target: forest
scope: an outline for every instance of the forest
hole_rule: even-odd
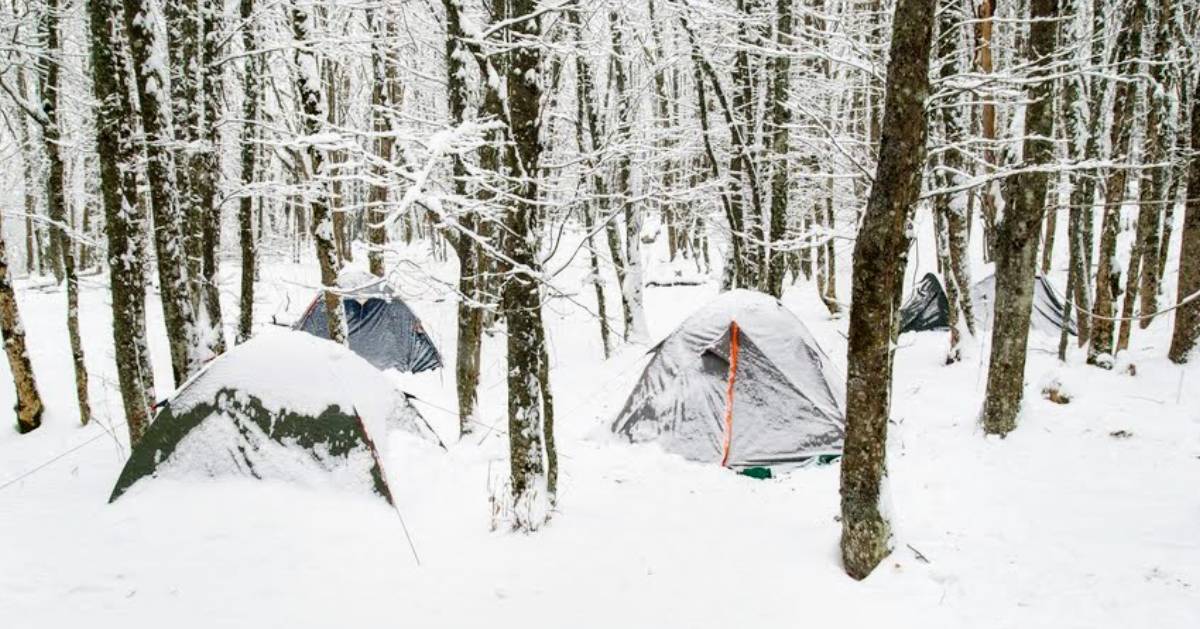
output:
[[[1200,187],[1200,1],[1182,0],[0,0],[0,325],[7,359],[0,364],[0,498],[0,614],[22,627],[99,626],[325,626],[347,624],[694,627],[821,620],[854,626],[1037,627],[1200,626]]]

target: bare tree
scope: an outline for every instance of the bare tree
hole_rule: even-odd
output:
[[[1049,79],[1051,58],[1056,46],[1058,0],[1031,0],[1031,22],[1026,54],[1030,68],[1029,79],[1032,83],[1025,115],[1024,162],[1029,168],[1013,176],[1008,185],[1015,191],[1014,198],[997,227],[994,248],[996,267],[996,283],[991,350],[982,418],[985,433],[1003,436],[1015,428],[1023,396],[1026,351],[1032,310],[1039,230],[1046,208],[1050,177],[1045,168],[1054,158],[1053,133],[1053,81]]]
[[[855,246],[849,333],[847,395],[847,428],[841,472],[842,556],[845,572],[855,579],[864,579],[890,551],[890,525],[880,507],[880,490],[886,471],[886,439],[891,387],[893,334],[896,324],[896,302],[902,287],[904,253],[910,245],[904,228],[920,193],[927,128],[924,107],[929,88],[929,61],[936,0],[898,0],[895,9],[890,59],[888,64],[880,156],[868,203]]]

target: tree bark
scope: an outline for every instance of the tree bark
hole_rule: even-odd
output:
[[[1195,297],[1200,290],[1200,158],[1193,156],[1190,161],[1184,217],[1182,227],[1182,243],[1178,283],[1177,304],[1172,339],[1168,355],[1169,359],[1176,363],[1181,364],[1189,361],[1190,355],[1200,339],[1200,298]],[[1200,154],[1200,82],[1197,82],[1192,101],[1191,148],[1194,153]],[[1190,303],[1182,303],[1190,298]]]
[[[44,406],[36,384],[34,373],[27,349],[25,335],[13,287],[9,275],[6,244],[4,240],[3,221],[0,216],[0,329],[16,392],[16,408],[17,429],[22,435],[40,427]]]
[[[59,42],[59,0],[48,0],[41,18],[41,30],[47,48],[41,60],[42,79],[41,83],[42,135],[48,160],[48,177],[46,181],[47,209],[54,226],[50,236],[60,257],[66,289],[67,313],[67,329],[73,364],[80,423],[86,425],[91,419],[88,385],[88,376],[79,325],[77,269],[73,239],[67,230],[71,226],[64,191],[69,184],[60,151],[61,133],[58,114],[58,97],[61,88],[59,59],[62,52]]]
[[[218,280],[218,252],[220,245],[221,204],[218,198],[218,184],[220,175],[218,121],[218,115],[222,105],[222,66],[217,65],[220,55],[222,36],[221,30],[223,7],[221,0],[198,0],[202,30],[200,46],[201,58],[200,84],[202,88],[196,133],[199,149],[193,153],[192,178],[200,221],[201,257],[199,284],[203,311],[198,310],[201,335],[210,355],[215,356],[224,353],[226,346]]]
[[[321,276],[323,299],[327,316],[329,339],[344,345],[348,343],[348,332],[342,300],[336,289],[341,264],[334,238],[334,227],[326,188],[320,177],[323,173],[324,159],[320,148],[309,141],[305,148],[305,157],[308,164],[308,178],[319,189],[310,195],[309,204],[312,232]],[[304,131],[309,137],[318,133],[325,118],[322,108],[322,96],[318,63],[315,53],[305,47],[311,38],[311,16],[294,0],[290,6],[291,26],[294,39],[298,45],[295,51],[295,60],[298,72],[296,81],[303,112]]]
[[[508,153],[509,171],[517,180],[514,200],[504,214],[506,232],[503,236],[506,260],[502,266],[506,276],[502,292],[502,307],[507,326],[507,370],[511,489],[514,507],[514,527],[523,530],[533,530],[548,522],[556,491],[556,461],[552,433],[552,407],[549,396],[547,355],[541,309],[540,279],[541,269],[536,245],[540,230],[539,188],[537,179],[541,150],[539,137],[541,92],[538,76],[541,54],[537,42],[541,29],[540,18],[534,15],[537,0],[502,0],[505,10],[496,12],[503,18],[512,18],[509,35],[514,46],[508,54],[506,87],[510,130],[514,147]]]
[[[788,100],[790,80],[790,52],[793,45],[792,8],[790,0],[777,0],[776,46],[778,50],[772,62],[771,109],[772,135],[771,139],[775,162],[772,170],[771,199],[768,246],[765,252],[767,269],[766,278],[766,291],[777,297],[782,297],[784,275],[786,270],[784,253],[773,251],[774,244],[782,240],[785,235],[789,196],[788,157],[790,149],[789,140],[791,116]],[[815,210],[821,224],[819,205]]]
[[[92,84],[98,105],[96,111],[96,147],[99,165],[101,202],[104,208],[112,298],[113,335],[118,381],[131,445],[139,442],[149,424],[155,399],[153,374],[146,337],[145,269],[143,240],[145,236],[145,213],[138,200],[137,177],[136,117],[122,57],[124,36],[112,3],[107,0],[88,0],[87,7],[90,30]]]
[[[924,107],[929,88],[929,61],[936,0],[897,0],[894,16],[894,29],[888,66],[879,163],[855,247],[849,331],[846,436],[841,470],[842,556],[844,569],[854,579],[864,579],[890,551],[890,525],[880,507],[881,484],[886,473],[886,445],[892,370],[892,338],[896,323],[895,303],[903,270],[899,263],[909,244],[904,228],[920,193],[927,129]]]
[[[1092,311],[1097,316],[1093,317],[1088,357],[1088,364],[1110,367],[1114,344],[1114,307],[1120,283],[1120,271],[1114,267],[1116,247],[1126,189],[1136,94],[1136,88],[1128,81],[1117,82],[1113,104],[1113,127],[1111,133],[1112,159],[1116,164],[1108,173],[1105,182],[1105,205],[1095,283],[1095,300]],[[1137,73],[1137,68],[1128,68],[1129,63],[1136,64],[1141,51],[1141,32],[1144,20],[1145,7],[1143,2],[1132,2],[1124,26],[1118,35],[1116,57],[1116,65],[1126,77]]]
[[[1005,435],[1014,429],[1023,398],[1026,352],[1032,309],[1038,238],[1038,232],[1045,214],[1050,175],[1044,171],[1033,170],[1014,175],[1009,184],[1015,192],[1014,199],[997,227],[994,251],[996,264],[996,283],[991,353],[989,359],[988,382],[982,414],[984,431],[988,434]],[[1058,0],[1031,0],[1031,26],[1025,58],[1030,65],[1031,86],[1025,115],[1024,162],[1031,167],[1044,167],[1054,160],[1053,131],[1053,82],[1050,78],[1050,59],[1056,47]]]
[[[154,59],[160,49],[159,38],[145,0],[121,0],[124,25],[130,45],[131,62],[137,76],[136,85],[145,140],[146,172],[154,225],[154,237],[162,305],[170,349],[174,384],[179,385],[198,370],[202,363],[198,345],[198,336],[185,275],[186,263],[178,218],[180,208],[176,194],[175,157],[170,147],[174,139],[170,106],[162,100],[168,96],[170,83],[162,64]]]
[[[255,196],[250,189],[256,181],[256,175],[259,133],[259,110],[260,74],[265,64],[261,63],[254,15],[254,0],[239,0],[239,15],[241,22],[243,50],[246,55],[243,71],[243,120],[241,132],[241,179],[244,190],[239,202],[238,216],[239,246],[241,255],[239,312],[238,329],[235,342],[242,343],[249,339],[253,332],[254,293],[257,259],[257,244],[254,227],[254,206]]]

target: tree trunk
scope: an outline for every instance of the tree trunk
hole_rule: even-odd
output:
[[[58,114],[58,96],[61,89],[59,59],[61,52],[59,41],[59,0],[48,0],[45,11],[41,17],[41,30],[47,48],[41,62],[42,68],[41,94],[43,139],[49,167],[46,188],[48,213],[54,224],[51,237],[60,256],[66,288],[67,311],[67,329],[74,370],[77,400],[81,423],[86,425],[91,419],[88,385],[88,377],[79,326],[77,271],[73,238],[67,231],[71,227],[64,191],[69,184],[60,151],[61,137]]]
[[[1114,307],[1120,284],[1120,271],[1114,267],[1117,240],[1126,188],[1136,94],[1136,87],[1123,80],[1117,83],[1113,104],[1113,127],[1111,133],[1112,159],[1116,164],[1107,175],[1105,182],[1105,205],[1095,283],[1095,302],[1091,311],[1097,316],[1093,317],[1087,363],[1110,367],[1114,345]],[[1141,31],[1144,20],[1145,6],[1140,2],[1132,2],[1126,23],[1118,35],[1116,58],[1116,66],[1125,77],[1137,74],[1136,60],[1141,49]],[[1131,63],[1135,64],[1134,68],[1127,67]]]
[[[1186,198],[1185,213],[1182,226],[1182,237],[1176,311],[1172,339],[1168,355],[1173,362],[1181,364],[1187,362],[1200,337],[1200,287],[1200,159],[1194,156],[1190,160]],[[1200,82],[1197,82],[1192,101],[1191,146],[1193,152],[1200,153]]]
[[[1046,208],[1050,177],[1046,171],[1030,171],[1014,175],[1009,183],[1014,192],[1014,198],[997,227],[994,251],[996,264],[996,282],[991,353],[989,358],[988,381],[982,415],[984,431],[988,434],[1005,435],[1015,428],[1023,397],[1025,362],[1034,291],[1038,234]],[[1033,167],[1044,167],[1054,161],[1053,130],[1053,102],[1054,84],[1050,77],[1050,57],[1055,51],[1058,9],[1058,0],[1031,0],[1031,26],[1025,58],[1030,65],[1031,86],[1025,116],[1024,163]]]
[[[904,227],[920,192],[927,130],[924,105],[929,89],[929,59],[936,0],[897,0],[894,16],[894,30],[888,67],[879,163],[855,248],[849,330],[846,435],[841,471],[842,555],[845,572],[855,579],[864,579],[890,551],[890,526],[880,508],[881,485],[886,472],[886,444],[891,388],[893,333],[896,323],[895,303],[903,270],[899,265],[909,244]]]
[[[993,72],[993,26],[994,0],[980,0],[976,3],[977,21],[975,25],[977,43],[976,62],[981,74],[988,75]],[[996,182],[987,182],[981,192],[984,242],[984,259],[989,262],[992,258],[997,214],[996,191]],[[995,105],[989,101],[985,101],[980,108],[982,136],[986,144],[984,150],[985,164],[989,171],[993,170],[998,166],[996,152],[992,145],[996,139],[996,118]]]
[[[162,305],[170,349],[174,382],[179,385],[198,370],[202,363],[198,345],[198,337],[185,274],[186,264],[178,220],[180,206],[176,196],[175,157],[170,148],[174,139],[170,106],[162,100],[168,93],[165,89],[170,84],[162,64],[157,61],[159,35],[153,28],[155,21],[147,16],[148,6],[145,0],[121,0],[125,31],[128,37],[132,65],[137,74],[136,84],[145,141],[146,169],[154,226],[155,245]]]
[[[473,236],[479,232],[480,220],[476,210],[469,210],[459,217],[460,230],[453,241],[459,264],[459,301],[457,311],[458,327],[456,363],[456,383],[458,402],[460,438],[472,433],[478,421],[478,390],[484,322],[482,303],[482,253]],[[468,53],[463,42],[465,35],[461,22],[460,9],[457,0],[443,0],[447,18],[446,44],[448,103],[452,123],[458,125],[464,123],[469,95],[464,58]],[[461,199],[468,196],[466,167],[461,158],[455,155],[453,169],[455,194]],[[489,72],[487,64],[480,71]]]
[[[622,29],[623,23],[614,9],[609,15],[614,61],[612,65],[617,106],[617,125],[614,136],[619,149],[616,166],[615,196],[620,206],[625,226],[623,260],[624,276],[621,280],[623,300],[628,306],[625,333],[626,341],[643,342],[648,341],[649,334],[645,318],[643,302],[644,281],[642,273],[641,246],[642,212],[640,204],[634,202],[631,181],[631,128],[633,112],[633,98],[626,87],[628,81]]]
[[[13,287],[9,276],[6,244],[4,240],[3,221],[0,216],[0,333],[2,333],[5,349],[16,392],[16,408],[17,429],[22,435],[40,427],[43,410],[43,403],[37,387],[31,362],[28,354],[25,335]]]
[[[241,132],[241,178],[244,190],[239,202],[238,220],[241,261],[239,313],[238,330],[235,342],[242,343],[249,339],[253,332],[254,293],[257,258],[257,244],[254,231],[254,205],[255,195],[249,190],[255,182],[259,132],[259,110],[260,74],[265,64],[260,62],[260,53],[250,54],[258,49],[258,40],[254,15],[254,0],[240,0],[239,6],[244,54],[248,55],[244,61],[243,80],[243,120]]]
[[[790,0],[777,0],[776,46],[779,50],[772,61],[771,107],[772,145],[775,162],[772,170],[771,193],[770,226],[766,259],[767,270],[766,279],[767,292],[777,297],[782,297],[785,269],[785,254],[773,251],[774,244],[783,240],[785,235],[789,196],[788,157],[790,149],[789,138],[791,119],[791,110],[788,105],[790,62],[790,51],[793,45],[792,18],[792,8]],[[820,225],[820,210],[818,206],[816,213]]]
[[[104,208],[112,298],[113,334],[118,380],[131,444],[137,445],[149,424],[155,399],[154,380],[146,337],[145,269],[143,240],[145,236],[145,214],[138,198],[136,130],[137,124],[130,89],[122,60],[123,34],[112,4],[104,0],[89,0],[87,4],[91,45],[91,70],[94,94],[98,103],[96,111],[96,146],[99,165],[101,200]]]
[[[507,326],[507,370],[511,489],[514,508],[514,527],[523,530],[534,530],[548,521],[555,498],[556,482],[544,330],[541,311],[540,264],[536,243],[540,230],[539,188],[537,180],[541,151],[539,132],[541,90],[537,78],[541,54],[536,42],[540,34],[540,18],[534,15],[536,0],[504,0],[506,10],[497,12],[499,18],[512,18],[509,35],[515,45],[508,54],[506,87],[510,130],[514,147],[508,152],[509,170],[518,180],[514,200],[504,214],[506,232],[503,238],[507,260],[502,266],[506,275],[502,292],[502,307]]]
[[[387,243],[387,228],[383,221],[387,217],[388,187],[385,183],[386,169],[392,162],[395,142],[392,121],[394,104],[391,98],[395,80],[392,60],[389,59],[385,45],[391,31],[390,23],[384,24],[386,17],[379,15],[380,9],[368,9],[367,14],[368,28],[372,35],[372,68],[371,117],[372,131],[378,135],[373,143],[375,161],[372,166],[373,181],[369,189],[367,218],[368,260],[369,272],[378,277],[384,277],[384,248]],[[453,34],[448,32],[447,55],[448,78],[450,82],[450,105],[452,122],[459,125],[462,121],[462,105],[455,102],[454,82],[462,80],[456,73],[461,72],[462,61],[455,56],[449,41]],[[459,180],[462,161],[455,155],[455,178],[456,192],[460,192]],[[457,23],[450,16],[454,6],[454,0],[445,0],[448,23]]]
[[[310,195],[309,205],[313,239],[319,264],[324,303],[327,315],[329,338],[335,342],[344,345],[348,343],[348,332],[342,300],[336,289],[340,262],[334,239],[334,228],[326,188],[320,178],[324,171],[322,150],[313,143],[308,143],[305,152],[310,182],[318,186],[318,191]],[[322,94],[316,54],[305,47],[311,38],[311,16],[293,0],[290,11],[293,36],[298,45],[295,51],[295,60],[298,72],[296,83],[303,109],[305,135],[312,136],[318,133],[325,118],[322,108]]]
[[[218,114],[222,106],[222,66],[216,65],[219,60],[222,37],[222,25],[223,3],[219,0],[199,0],[202,34],[202,44],[198,47],[202,54],[201,86],[203,95],[200,100],[199,127],[195,132],[201,148],[193,154],[193,184],[200,218],[201,236],[201,275],[199,281],[201,288],[202,315],[199,319],[201,335],[211,356],[223,354],[226,347],[220,297],[217,253],[220,247],[221,204],[218,198],[218,185],[220,174],[218,122]]]

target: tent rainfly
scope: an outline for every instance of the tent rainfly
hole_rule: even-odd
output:
[[[928,273],[917,284],[913,293],[900,310],[900,333],[944,329],[949,325],[949,304],[941,282],[935,274]],[[1035,277],[1032,310],[1031,329],[1050,335],[1060,335],[1065,319],[1069,334],[1078,334],[1075,322],[1065,316],[1065,307],[1062,299],[1049,280],[1041,275]],[[990,327],[991,315],[995,299],[995,276],[991,275],[972,286],[971,297],[976,319],[984,327]]]
[[[793,463],[841,452],[844,435],[844,380],[806,327],[774,297],[746,290],[734,290],[718,296],[652,349],[650,361],[610,430],[630,442],[658,442],[664,449],[691,460],[714,463],[737,469]]]
[[[240,477],[286,481],[306,486],[357,490],[378,495],[389,502],[393,501],[381,463],[380,450],[390,429],[403,430],[440,445],[440,441],[419,413],[379,370],[343,346],[302,333],[287,331],[268,331],[218,357],[161,405],[159,413],[133,450],[114,487],[109,501],[118,499],[136,483],[153,478],[182,479]]]
[[[390,285],[382,279],[353,268],[347,268],[339,275],[338,284],[347,321],[350,349],[380,369],[394,368],[400,371],[413,373],[440,368],[442,364],[440,354],[423,327],[420,320]],[[329,338],[327,317],[324,302],[319,292],[294,328],[322,338]]]

